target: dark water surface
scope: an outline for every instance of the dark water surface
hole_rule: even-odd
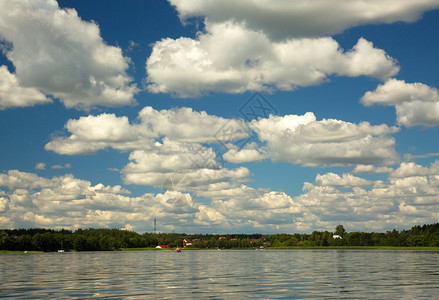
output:
[[[343,250],[258,250],[204,251],[200,250],[177,253],[169,251],[45,253],[30,253],[0,254],[0,298],[35,299],[146,299],[204,298],[237,299],[247,298],[280,299],[332,299],[417,299],[424,298],[439,299],[439,251]]]

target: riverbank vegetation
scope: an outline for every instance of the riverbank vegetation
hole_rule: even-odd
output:
[[[0,250],[17,251],[56,251],[60,250],[91,251],[120,250],[154,248],[159,245],[168,246],[163,249],[171,249],[175,247],[181,247],[199,249],[215,249],[258,248],[262,247],[275,249],[290,248],[363,248],[390,247],[394,248],[409,247],[416,249],[434,249],[429,247],[439,247],[439,223],[428,225],[414,226],[410,229],[401,231],[395,230],[384,232],[346,232],[343,226],[339,225],[335,228],[335,232],[323,231],[315,231],[310,234],[232,234],[219,235],[215,234],[154,233],[148,233],[140,234],[135,232],[117,229],[80,229],[73,231],[69,230],[35,229],[0,229]]]

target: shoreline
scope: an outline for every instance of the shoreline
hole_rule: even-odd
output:
[[[374,251],[381,250],[387,250],[392,251],[396,250],[405,251],[439,251],[439,247],[403,247],[381,246],[324,246],[304,247],[300,247],[293,246],[289,247],[269,247],[259,251],[291,250],[370,250]],[[133,251],[168,251],[173,252],[174,249],[160,249],[148,247],[143,248],[123,248],[109,251],[122,251],[126,252]],[[19,253],[27,254],[36,253],[58,253],[56,252],[30,251],[20,251],[0,250],[0,254]],[[192,251],[203,250],[214,251],[219,249],[211,248],[186,248],[182,251]],[[229,249],[221,249],[224,250],[231,250],[235,251],[244,250],[258,250],[254,248],[231,248]],[[66,250],[65,253],[70,252],[104,252],[102,251],[84,251]]]

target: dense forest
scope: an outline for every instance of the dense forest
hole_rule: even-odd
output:
[[[310,234],[272,234],[268,235],[256,234],[228,234],[224,235],[206,234],[160,233],[147,233],[141,234],[130,231],[115,229],[80,229],[73,231],[69,230],[35,229],[6,229],[0,230],[0,250],[33,251],[49,251],[68,250],[85,251],[116,250],[123,248],[134,248],[155,247],[159,245],[165,245],[169,248],[177,247],[210,248],[220,248],[224,249],[237,248],[254,248],[262,246],[271,248],[282,247],[344,246],[382,246],[405,247],[439,247],[439,223],[430,225],[415,226],[408,230],[394,230],[383,233],[373,232],[346,232],[342,224],[335,227],[335,232],[323,231],[315,231]]]

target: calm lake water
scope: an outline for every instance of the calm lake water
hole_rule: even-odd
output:
[[[240,250],[211,251],[185,251],[178,253],[167,251],[47,253],[30,253],[0,254],[0,298],[37,299],[100,299],[195,298],[240,299],[245,298],[282,299],[337,298],[356,299],[360,298],[377,299],[417,299],[427,297],[439,300],[439,251],[389,251],[367,250]]]

